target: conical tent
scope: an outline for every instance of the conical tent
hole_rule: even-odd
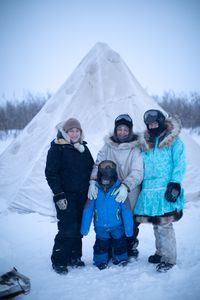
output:
[[[157,103],[150,97],[140,85],[130,71],[120,56],[105,44],[101,43],[97,43],[80,63],[69,78],[54,95],[48,101],[42,109],[28,125],[13,143],[4,151],[0,157],[0,199],[0,206],[1,210],[10,207],[24,211],[37,212],[47,215],[55,215],[55,210],[52,199],[52,194],[47,184],[44,173],[47,152],[51,142],[55,137],[56,134],[55,127],[58,123],[72,117],[78,118],[81,122],[88,145],[92,152],[94,157],[102,145],[104,136],[113,129],[114,118],[121,113],[129,113],[134,122],[134,130],[136,131],[144,129],[143,120],[143,114],[148,109],[154,108],[161,109]],[[187,177],[187,184],[188,182],[187,191],[198,192],[197,178],[193,178],[193,174],[197,174],[195,170],[199,162],[200,147],[185,132],[182,136],[187,148],[189,165]]]

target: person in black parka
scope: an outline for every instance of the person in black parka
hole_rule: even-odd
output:
[[[63,274],[68,272],[67,266],[71,266],[80,267],[85,265],[81,259],[82,253],[82,237],[80,233],[81,222],[83,210],[87,197],[90,176],[94,161],[85,141],[83,141],[83,134],[81,126],[78,120],[73,118],[71,118],[66,121],[57,125],[58,132],[57,137],[54,141],[51,142],[51,146],[48,152],[45,171],[47,181],[52,191],[56,209],[58,222],[58,232],[56,236],[51,258],[53,269],[58,273],[62,273]]]

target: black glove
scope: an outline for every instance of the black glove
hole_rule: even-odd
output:
[[[68,205],[66,197],[64,192],[61,192],[61,193],[54,195],[53,198],[56,205],[57,205],[60,210],[66,210],[67,208],[67,203]]]
[[[181,185],[179,183],[173,182],[169,182],[167,186],[166,192],[165,193],[165,197],[168,202],[176,202],[180,194],[181,190]]]

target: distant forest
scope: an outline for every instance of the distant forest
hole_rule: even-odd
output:
[[[190,128],[194,129],[196,128],[200,128],[200,94],[196,92],[192,92],[188,95],[184,94],[177,95],[172,91],[168,92],[166,92],[161,96],[163,97],[153,96],[153,97],[164,110],[169,114],[173,116],[174,115],[178,115],[184,128]]]
[[[50,98],[51,94],[50,93],[43,95],[39,94],[35,95],[28,93],[21,99],[14,99],[8,100],[4,98],[0,102],[5,104],[0,106],[0,131],[7,132],[11,130],[20,130],[24,128],[40,110],[46,102]],[[161,107],[171,115],[178,115],[181,120],[183,128],[200,128],[200,94],[196,92],[192,92],[188,95],[184,94],[177,95],[171,91],[169,92],[165,92],[161,97],[154,95],[153,98],[158,102]]]
[[[24,128],[33,118],[41,109],[46,102],[51,96],[51,94],[49,93],[42,95],[44,94],[37,94],[35,95],[29,92],[24,95],[23,99],[12,99],[10,100],[3,98],[2,101],[0,99],[0,103],[4,103],[0,107],[0,131],[3,131],[8,132],[11,130],[20,130]]]

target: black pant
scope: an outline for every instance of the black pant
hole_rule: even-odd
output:
[[[81,236],[77,237],[68,237],[64,235],[60,232],[59,231],[55,238],[55,241],[51,258],[52,264],[57,265],[64,265],[66,266],[70,264],[72,259],[81,258],[82,254],[82,240]]]
[[[139,231],[139,227],[140,223],[134,221],[133,234],[133,236],[129,237],[126,238],[127,244],[127,250],[129,256],[129,253],[134,249],[132,248],[136,249],[139,243],[139,241],[137,237],[138,237]]]
[[[85,202],[87,198],[87,192],[83,193],[66,193],[66,198],[68,202],[67,210],[61,210],[56,206],[57,216],[58,222],[57,224],[58,228],[58,232],[56,236],[54,241],[54,245],[51,258],[52,263],[56,265],[69,265],[72,259],[81,258],[82,254],[82,237],[80,233],[80,229],[81,225],[83,209]]]

